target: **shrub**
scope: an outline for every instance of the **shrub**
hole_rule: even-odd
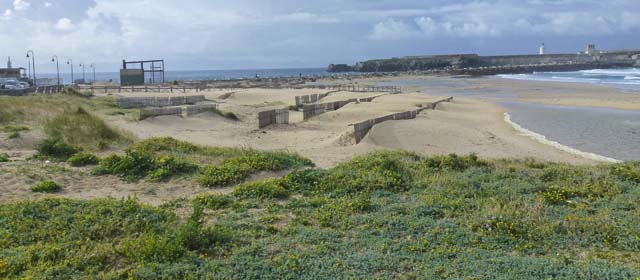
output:
[[[58,192],[62,189],[61,185],[55,182],[51,181],[42,181],[35,186],[30,189],[34,192],[47,193],[54,193]]]
[[[451,154],[446,156],[442,156],[428,157],[423,160],[418,164],[418,168],[425,169],[438,170],[442,170],[463,171],[469,168],[474,167],[484,167],[488,166],[488,163],[484,161],[478,159],[477,155],[473,154],[464,157],[460,157],[455,154]]]
[[[142,236],[129,239],[123,241],[121,246],[118,250],[122,256],[123,256],[134,261],[143,263],[146,262],[173,262],[181,258],[186,254],[186,250],[182,246],[181,242],[182,241],[167,235],[159,236],[156,233],[151,232],[143,234]]]
[[[183,174],[192,173],[198,170],[198,166],[195,165],[183,160],[181,160],[171,156],[162,156],[154,159],[154,168],[150,172],[149,177],[153,180],[160,181],[165,180],[176,174]]]
[[[313,169],[305,169],[303,170],[297,170],[290,173],[283,177],[281,182],[283,186],[288,190],[292,192],[299,192],[305,194],[309,194],[313,193],[318,190],[321,179],[329,173],[323,170]]]
[[[86,98],[92,97],[94,95],[90,92],[86,91],[79,91],[76,89],[72,87],[66,87],[59,93],[61,94],[71,96]]]
[[[79,167],[91,165],[95,165],[99,163],[99,159],[95,156],[91,154],[84,152],[79,152],[67,159],[67,163],[75,167]]]
[[[268,199],[275,198],[280,199],[288,197],[288,193],[286,189],[282,186],[279,179],[270,179],[268,180],[249,183],[246,183],[236,186],[232,193],[236,196],[242,198]]]
[[[201,175],[199,179],[199,183],[203,186],[208,187],[222,186],[229,185],[233,183],[237,183],[245,179],[252,172],[248,167],[241,165],[224,165],[216,166],[212,165],[207,167],[203,170]]]
[[[402,191],[408,188],[411,175],[406,162],[416,158],[414,154],[399,152],[375,152],[364,156],[357,157],[350,161],[339,165],[332,169],[327,175],[323,177],[319,184],[318,193],[330,193],[334,195],[340,195],[380,190],[393,191]]]
[[[25,126],[16,126],[8,125],[10,126],[6,126],[1,129],[0,130],[1,131],[8,134],[8,138],[11,139],[15,139],[20,137],[20,132],[27,131],[31,130],[30,129],[29,127]]]
[[[5,153],[0,153],[0,162],[7,162],[11,161],[9,159],[9,155]]]
[[[610,173],[613,175],[625,180],[631,181],[636,183],[640,183],[640,164],[636,163],[625,163],[623,164],[617,164],[610,167]]]
[[[47,138],[41,143],[37,147],[37,153],[36,157],[42,159],[51,159],[61,161],[65,161],[75,154],[80,151],[80,149],[64,142],[59,138]]]
[[[122,178],[126,181],[133,182],[144,178],[148,176],[151,180],[159,181],[167,179],[174,175],[183,174],[194,172],[199,168],[195,165],[190,163],[170,156],[166,156],[156,157],[149,153],[128,149],[125,156],[111,155],[99,161],[99,166],[93,169],[92,173],[95,175],[104,175],[109,174],[118,176]]]
[[[227,195],[211,194],[201,194],[195,197],[194,203],[199,204],[208,209],[215,210],[222,209],[229,206],[233,203],[233,199]]]
[[[213,165],[206,167],[203,171],[199,180],[200,184],[207,187],[222,186],[237,183],[247,178],[250,174],[261,171],[276,171],[291,167],[296,167],[313,164],[309,160],[295,155],[280,153],[264,153],[252,151],[248,151],[243,155],[226,159],[222,161],[220,165]]]

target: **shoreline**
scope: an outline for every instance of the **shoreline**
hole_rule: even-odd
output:
[[[580,156],[584,158],[601,162],[610,163],[622,163],[623,161],[597,154],[583,151],[574,148],[549,139],[544,135],[535,132],[523,127],[519,124],[511,120],[511,116],[508,112],[504,112],[504,121],[512,126],[516,131],[520,132],[520,135],[526,136],[541,143],[555,148],[559,150]]]

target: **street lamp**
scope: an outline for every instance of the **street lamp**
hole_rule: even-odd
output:
[[[54,55],[52,58],[52,62],[56,62],[57,76],[57,82],[58,88],[60,85],[60,76],[59,67],[59,63],[57,55]]]
[[[33,67],[33,80],[34,86],[37,86],[36,77],[35,59],[35,56],[33,51],[32,50],[28,50],[26,56],[28,58],[30,58],[31,56]]]
[[[90,63],[90,68],[94,69],[93,70],[93,83],[97,82],[96,81],[96,68],[94,63],[92,63],[91,65]]]
[[[68,65],[70,65],[71,71],[71,85],[74,85],[75,83],[74,78],[73,65],[73,61],[72,59],[68,59],[67,62]]]
[[[83,71],[83,83],[86,83],[85,72],[85,65],[86,64],[82,63],[78,66],[82,67]]]

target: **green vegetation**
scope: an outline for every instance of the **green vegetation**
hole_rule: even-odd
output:
[[[69,158],[67,161],[68,164],[75,167],[81,167],[91,165],[96,165],[99,163],[99,159],[95,156],[89,153],[83,152],[79,152]]]
[[[69,144],[91,150],[96,150],[112,146],[126,145],[132,142],[132,137],[107,125],[102,119],[91,113],[96,111],[108,113],[116,109],[114,99],[109,97],[96,97],[92,98],[80,97],[76,94],[70,94],[74,89],[68,89],[64,94],[11,97],[0,98],[0,126],[20,128],[27,126],[33,130],[44,131],[48,138],[57,138]]]
[[[29,131],[30,129],[29,127],[20,125],[18,126],[10,125],[2,127],[1,131],[8,134],[8,138],[11,139],[15,139],[20,137],[20,133],[25,131]]]
[[[0,208],[0,278],[60,279],[85,278],[118,279],[157,279],[160,275],[168,279],[175,279],[193,272],[200,271],[203,259],[218,256],[228,251],[226,245],[233,241],[231,231],[221,227],[205,226],[202,221],[202,211],[196,212],[185,221],[180,222],[173,213],[167,211],[138,204],[135,200],[109,200],[77,201],[57,199],[47,199],[42,201],[14,203]],[[155,274],[161,270],[163,274]]]
[[[80,151],[80,149],[64,142],[58,138],[48,138],[38,145],[36,149],[38,153],[37,152],[36,158],[41,159],[48,159],[58,161],[65,161]]]
[[[235,187],[233,193],[236,197],[243,198],[268,199],[275,198],[283,199],[289,196],[288,191],[281,185],[280,180],[274,179],[268,180],[241,184]]]
[[[112,155],[101,160],[99,166],[95,168],[93,174],[98,175],[110,174],[119,176],[128,181],[136,181],[147,177],[153,180],[165,180],[175,175],[185,175],[198,174],[198,181],[204,186],[211,187],[228,185],[241,182],[252,174],[262,171],[276,171],[312,165],[312,162],[297,155],[281,152],[262,152],[245,149],[205,147],[170,138],[152,138],[137,143],[128,148],[124,156]]]
[[[4,153],[0,153],[0,162],[8,162],[10,161],[9,156],[8,154]]]
[[[57,138],[72,144],[92,149],[104,149],[109,143],[128,142],[118,132],[107,125],[102,119],[90,114],[82,107],[65,110],[49,121],[45,123],[44,129],[49,137]]]
[[[88,98],[92,97],[93,95],[91,92],[87,91],[79,91],[76,89],[72,87],[65,87],[60,93],[60,94],[65,95],[77,97]]]
[[[62,186],[56,182],[47,180],[48,181],[43,181],[39,183],[31,189],[33,192],[48,193],[54,193],[59,192],[62,188]]]
[[[149,153],[128,149],[124,156],[112,155],[100,160],[98,167],[94,168],[93,175],[104,175],[109,174],[116,175],[127,181],[132,182],[148,177],[152,180],[157,181],[162,181],[168,179],[172,176],[176,175],[187,174],[197,171],[198,167],[191,163],[169,156],[155,156]]]
[[[574,166],[532,161],[483,161],[474,156],[423,157],[412,153],[384,151],[358,157],[327,170],[298,169],[283,177],[240,184],[229,194],[200,194],[191,201],[181,200],[158,207],[140,205],[134,200],[102,200],[80,201],[52,199],[11,204],[0,206],[0,278],[203,279],[314,279],[319,278],[434,279],[637,279],[640,275],[640,185],[638,179],[640,164],[631,163],[597,166]],[[152,166],[157,157],[167,156],[213,166],[235,166],[255,170],[303,167],[309,162],[296,156],[234,149],[201,147],[168,138],[158,138],[134,144],[129,151],[152,156],[138,160],[142,166]]]

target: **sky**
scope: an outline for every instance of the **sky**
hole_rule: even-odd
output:
[[[0,0],[0,62],[11,56],[15,66],[26,66],[26,50],[34,50],[37,67],[42,71],[55,72],[55,65],[50,59],[57,54],[62,64],[71,58],[75,63],[96,64],[99,71],[117,72],[123,59],[165,59],[167,70],[239,69],[325,67],[331,63],[353,63],[368,59],[420,55],[463,53],[476,53],[482,55],[519,54],[535,54],[543,41],[549,53],[574,53],[584,49],[587,43],[594,43],[600,49],[640,48],[640,0],[426,0],[231,0]]]

